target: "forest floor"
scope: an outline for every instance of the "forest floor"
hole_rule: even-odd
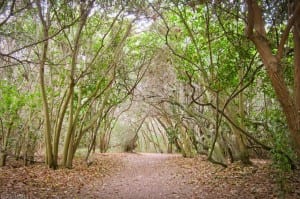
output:
[[[25,167],[21,167],[16,163],[11,163],[7,166],[0,169],[0,198],[93,198],[104,198],[108,199],[112,198],[135,199],[151,198],[155,199],[166,198],[249,198],[300,198],[300,175],[298,171],[287,174],[280,174],[271,167],[270,161],[262,160],[253,160],[253,166],[244,166],[239,163],[230,164],[226,169],[210,163],[206,161],[205,157],[189,158],[184,158],[179,155],[155,154],[147,154],[109,153],[107,154],[95,154],[92,166],[87,166],[81,159],[77,159],[74,163],[74,169],[59,169],[55,171],[48,168],[42,164],[37,164]]]

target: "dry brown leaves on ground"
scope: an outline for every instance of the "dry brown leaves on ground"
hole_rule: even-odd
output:
[[[300,177],[299,170],[279,176],[279,172],[272,169],[270,161],[260,160],[253,160],[253,165],[249,166],[244,166],[238,162],[230,165],[226,169],[208,162],[205,157],[199,157],[191,159],[178,156],[173,156],[164,160],[158,161],[156,156],[142,156],[144,162],[140,163],[141,160],[139,155],[101,154],[97,154],[93,163],[89,168],[82,160],[78,159],[74,162],[74,169],[64,169],[52,170],[41,164],[16,168],[8,166],[0,169],[0,198],[98,198],[105,195],[105,190],[111,198],[112,197],[117,184],[119,189],[125,188],[130,190],[147,189],[155,189],[155,179],[164,181],[165,186],[157,187],[156,189],[167,187],[171,188],[178,184],[183,187],[187,187],[190,189],[176,189],[177,196],[179,191],[188,193],[181,193],[181,195],[192,196],[188,198],[203,198],[207,199],[224,198],[236,199],[241,198],[254,199],[282,198],[293,199],[300,198]],[[164,176],[152,178],[148,171],[147,166],[151,164],[155,171]],[[160,190],[155,190],[150,198],[156,198],[160,197]],[[140,177],[147,187],[139,183],[133,183],[133,180]],[[111,180],[110,186],[104,186],[103,179],[108,181],[117,177],[116,181]],[[139,170],[138,176],[132,174],[133,170]],[[117,180],[121,175],[125,180]],[[127,167],[133,167],[133,169],[128,169]],[[169,177],[174,175],[174,179]],[[172,198],[176,198],[176,193]]]
[[[119,163],[110,156],[103,154],[98,154],[95,159],[92,165],[88,167],[83,160],[79,159],[74,160],[74,169],[63,169],[53,170],[42,164],[37,164],[26,167],[13,168],[16,167],[11,165],[1,168],[0,169],[0,199],[9,198],[76,198],[80,194],[81,190],[87,183],[91,186],[99,186],[99,183],[104,176],[109,175],[118,167]]]
[[[238,162],[231,164],[226,169],[208,162],[205,157],[197,157],[199,158],[185,159],[177,158],[175,163],[186,169],[184,175],[189,175],[191,180],[187,183],[195,184],[195,198],[225,198],[236,199],[240,198],[255,199],[281,198],[294,199],[300,198],[300,172],[296,171],[289,173],[281,174],[273,169],[270,161],[262,160],[252,160],[253,165],[249,166],[246,166]]]

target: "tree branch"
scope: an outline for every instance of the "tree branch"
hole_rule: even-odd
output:
[[[80,15],[78,18],[77,18],[69,24],[68,24],[64,26],[59,30],[53,34],[41,40],[31,43],[12,51],[8,53],[1,53],[0,51],[0,56],[8,57],[12,58],[12,54],[13,54],[25,49],[36,45],[47,41],[53,38],[62,32],[63,30],[68,28],[75,24],[81,17]]]
[[[297,13],[300,12],[300,4],[298,3],[296,8],[293,14],[290,19],[289,19],[286,27],[281,37],[279,45],[277,49],[278,49],[276,56],[277,56],[278,60],[281,60],[283,56],[284,48],[284,46],[288,38],[290,31],[294,24],[296,20]]]

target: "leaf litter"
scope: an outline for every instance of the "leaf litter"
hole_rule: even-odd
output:
[[[300,198],[300,171],[296,170],[290,173],[280,173],[271,166],[271,162],[267,160],[252,160],[253,165],[246,166],[239,162],[231,164],[226,169],[208,162],[204,156],[200,156],[195,158],[185,158],[178,156],[173,156],[161,165],[162,170],[161,175],[172,173],[172,178],[166,178],[165,184],[169,186],[177,185],[188,186],[192,188],[193,192],[185,195],[194,198],[228,198],[232,199],[237,198],[245,198],[249,199],[262,198],[282,198],[293,199]],[[42,164],[35,164],[30,166],[24,167],[7,166],[0,169],[0,198],[97,198],[101,192],[101,187],[107,186],[106,181],[111,176],[116,176],[124,170],[125,165],[122,159],[127,156],[111,153],[113,154],[96,154],[92,165],[88,167],[81,158],[74,160],[74,168],[53,170],[48,168]],[[119,194],[122,184],[112,185],[107,188],[112,190],[111,193]],[[166,198],[179,198],[178,189]],[[127,187],[133,186],[127,180],[119,179]],[[161,190],[156,190],[157,198],[163,197]],[[162,176],[157,180],[164,180],[164,176]],[[184,187],[180,191],[185,192]],[[182,197],[186,193],[180,193]],[[164,170],[167,166],[168,170]],[[135,187],[130,188],[135,190]],[[147,181],[147,179],[142,180]]]
[[[80,158],[75,159],[73,165],[73,169],[64,169],[60,168],[56,170],[52,170],[43,164],[36,164],[25,167],[17,167],[14,165],[10,165],[0,168],[0,198],[72,198],[76,198],[81,193],[82,189],[86,184],[90,184],[90,186],[99,186],[99,179],[112,173],[119,166],[118,162],[111,157],[105,154],[97,154],[94,159],[93,164],[89,166]]]

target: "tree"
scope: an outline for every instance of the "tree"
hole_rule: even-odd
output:
[[[24,98],[23,94],[19,92],[17,88],[13,85],[11,85],[6,81],[0,81],[0,98],[1,102],[0,109],[0,141],[1,139],[0,148],[0,168],[6,164],[6,159],[9,153],[12,153],[11,148],[13,148],[13,144],[12,138],[14,134],[16,134],[17,129],[20,124],[20,111],[24,105]]]
[[[290,2],[287,6],[291,9],[287,16],[286,25],[282,31],[278,45],[268,38],[266,28],[266,22],[263,17],[263,13],[261,7],[264,6],[268,9],[266,4],[259,6],[258,2],[253,0],[246,0],[248,11],[246,33],[249,38],[255,45],[259,53],[263,63],[266,69],[271,82],[286,118],[287,123],[293,143],[294,148],[299,159],[300,155],[300,115],[299,117],[300,105],[300,31],[299,27],[300,23],[299,21],[300,13],[300,3],[297,1]],[[284,73],[284,59],[290,55],[286,51],[286,46],[290,46],[288,42],[290,33],[293,29],[293,35],[294,65],[294,87],[293,92],[291,92],[285,80]]]
[[[159,12],[153,5],[153,9],[161,16],[163,23],[166,28],[165,39],[166,44],[174,56],[174,65],[176,68],[179,79],[187,85],[183,87],[183,96],[177,102],[186,104],[184,106],[194,106],[195,109],[202,109],[217,121],[217,123],[212,123],[215,129],[215,140],[211,145],[211,151],[214,151],[214,146],[216,141],[222,142],[218,132],[219,127],[223,122],[228,123],[232,135],[230,139],[234,144],[230,146],[233,155],[233,159],[249,163],[249,156],[247,150],[245,138],[241,130],[230,123],[233,123],[241,127],[243,122],[239,122],[244,105],[242,91],[250,85],[248,80],[256,73],[255,65],[252,61],[248,66],[246,60],[253,59],[253,51],[242,48],[237,48],[238,44],[232,43],[232,38],[237,38],[242,41],[245,39],[239,37],[242,31],[242,25],[239,21],[233,22],[224,17],[220,19],[218,15],[213,14],[214,8],[212,5],[206,4],[198,6],[197,9],[186,6],[182,2],[176,1],[172,1],[173,6],[166,11]],[[238,95],[240,102],[238,107],[234,104]],[[227,115],[228,120],[224,117],[218,116],[219,112]],[[241,63],[236,56],[243,56],[244,61]],[[224,29],[224,24],[229,25],[228,30]],[[213,109],[213,113],[208,109]],[[185,102],[181,99],[187,99]]]

